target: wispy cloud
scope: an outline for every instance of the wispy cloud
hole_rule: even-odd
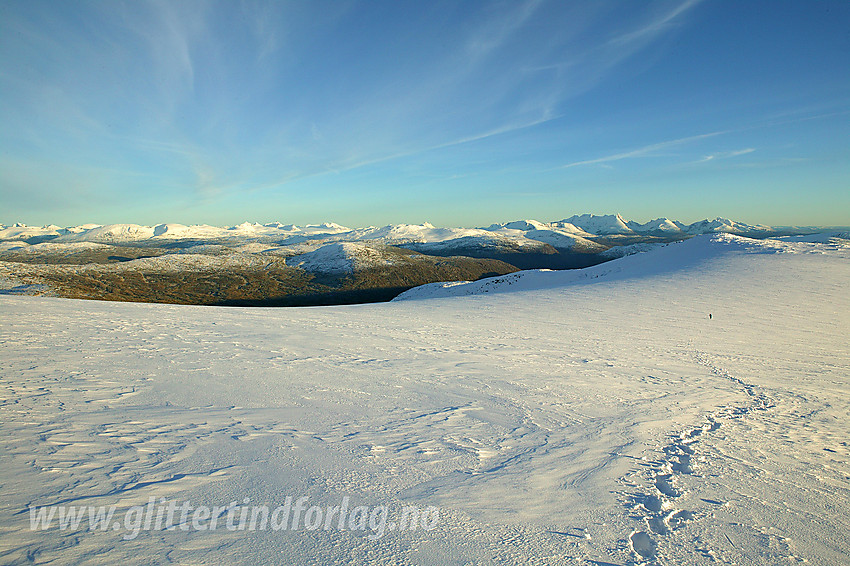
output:
[[[676,139],[648,145],[627,151],[592,159],[573,162],[561,166],[557,169],[564,169],[582,166],[607,164],[626,159],[657,156],[658,151],[675,147],[701,140],[729,133],[728,131],[719,131]]]
[[[591,90],[627,61],[633,59],[667,33],[675,30],[677,25],[685,24],[687,14],[703,0],[685,0],[670,7],[665,3],[665,9],[656,9],[652,3],[645,4],[646,8],[632,18],[624,18],[629,23],[604,39],[600,35],[600,40],[588,42],[584,40],[585,34],[596,26],[606,27],[603,22],[608,22],[610,15],[604,13],[587,22],[583,28],[574,30],[575,42],[568,43],[568,56],[539,66],[539,70],[556,70],[562,79],[559,89],[562,101]],[[615,9],[620,10],[629,5],[618,4]]]
[[[45,27],[63,30],[56,37],[40,34],[38,59],[58,60],[68,69],[50,70],[49,81],[37,86],[46,92],[28,112],[52,126],[34,128],[31,136],[47,137],[46,146],[62,147],[48,138],[58,130],[97,142],[79,144],[93,155],[162,175],[164,185],[180,187],[186,195],[210,200],[242,191],[274,189],[301,179],[362,168],[525,131],[559,119],[569,126],[569,101],[597,85],[620,64],[675,27],[700,0],[632,7],[624,18],[619,4],[566,5],[557,1],[533,0],[495,5],[460,5],[448,15],[426,5],[418,9],[427,22],[411,17],[398,22],[421,34],[415,41],[406,31],[387,33],[382,14],[360,9],[253,3],[219,5],[201,0],[176,3],[155,0],[147,3],[95,4],[85,15],[92,29],[74,26],[71,15],[44,11]],[[656,152],[695,138],[666,142],[564,166],[599,165]],[[385,58],[387,39],[398,54]],[[84,55],[79,62],[62,51]]]
[[[529,129],[566,116],[568,100],[593,88],[619,64],[636,54],[678,23],[700,0],[686,0],[664,10],[648,9],[613,38],[597,33],[614,19],[621,20],[618,6],[599,5],[565,6],[561,3],[531,0],[499,9],[489,9],[459,42],[464,48],[465,57],[459,57],[456,51],[438,49],[428,55],[428,63],[420,67],[413,62],[406,65],[410,70],[399,73],[389,68],[387,75],[378,77],[374,90],[386,95],[366,98],[347,115],[344,132],[335,131],[339,124],[323,123],[321,129],[328,143],[325,147],[337,153],[308,175],[354,169],[453,146],[477,142],[514,131]]]
[[[466,40],[466,50],[468,57],[474,60],[487,56],[501,47],[515,34],[522,28],[542,4],[544,0],[526,0],[528,1],[514,3],[508,10],[503,11],[484,23]]]
[[[630,30],[616,36],[609,40],[608,44],[619,47],[651,40],[660,34],[668,30],[670,26],[674,24],[675,20],[704,0],[687,0],[674,6],[669,10],[656,15],[647,22],[641,24],[638,28]]]
[[[717,152],[712,154],[706,155],[696,162],[701,163],[717,160],[731,158],[736,157],[754,152],[757,149],[753,148],[747,148],[745,149],[737,150],[733,151]]]
[[[374,165],[438,150],[462,145],[534,127],[549,121],[558,119],[558,116],[548,116],[539,120],[522,123],[507,124],[486,132],[463,138],[456,139],[433,145],[417,148],[412,150],[377,156],[373,158],[360,160],[352,159],[345,160],[312,170],[294,174],[289,174],[283,177],[267,181],[250,187],[252,191],[261,191],[279,188],[297,181],[328,174],[337,174]]]

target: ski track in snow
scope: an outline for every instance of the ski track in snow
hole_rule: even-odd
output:
[[[697,514],[682,507],[681,499],[687,493],[678,485],[680,476],[694,474],[693,463],[699,439],[718,430],[725,421],[745,417],[756,411],[766,411],[775,405],[761,389],[734,376],[714,363],[707,354],[695,350],[694,358],[696,362],[706,367],[715,375],[732,383],[746,394],[749,403],[722,407],[706,416],[704,424],[669,435],[669,442],[661,449],[664,455],[661,459],[653,461],[643,475],[648,475],[649,489],[627,494],[625,506],[644,521],[643,529],[637,528],[628,535],[629,546],[638,561],[650,563],[656,558],[657,546],[655,538],[666,536],[699,518]],[[622,480],[627,485],[636,485],[630,476]],[[713,556],[710,551],[700,549],[709,556]],[[794,555],[790,554],[784,558],[793,559]]]

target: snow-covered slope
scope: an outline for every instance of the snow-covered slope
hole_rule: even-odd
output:
[[[651,242],[640,242],[638,243],[625,245],[615,246],[601,252],[600,255],[608,259],[616,259],[635,254],[650,251],[659,247],[665,246],[666,244]]]
[[[153,238],[162,239],[223,240],[249,240],[261,238],[284,238],[295,235],[330,235],[347,232],[345,228],[329,224],[302,227],[277,225],[279,224],[265,225],[246,222],[236,226],[224,228],[205,225],[186,226],[179,224],[161,224],[154,227],[144,227],[133,225],[114,225],[97,227],[72,235],[61,236],[58,240],[126,242],[131,242]]]
[[[428,223],[418,225],[403,224],[395,225],[389,225],[379,228],[373,227],[355,231],[356,240],[379,240],[389,244],[442,242],[464,237],[486,237],[490,236],[484,231],[479,229],[453,228],[438,228]]]
[[[28,226],[24,224],[18,223],[11,226],[0,226],[0,241],[11,240],[23,240],[31,238],[48,236],[51,237],[56,237],[63,233],[63,229],[54,225],[50,225],[39,227]]]
[[[763,246],[728,236],[695,239],[613,262],[622,269],[574,285],[553,272],[535,275],[546,281],[523,292],[328,308],[288,309],[192,307],[0,296],[0,357],[3,363],[0,427],[3,461],[0,470],[0,555],[4,564],[73,563],[337,564],[630,564],[677,565],[807,563],[839,566],[850,556],[850,448],[847,441],[850,311],[850,260],[845,242],[772,241]],[[107,528],[60,527],[30,528],[30,510],[52,505],[116,507]],[[251,529],[240,519],[241,510],[284,508],[288,497],[292,510],[303,497],[298,523]],[[166,510],[173,503],[178,524],[182,505],[220,507],[218,527],[211,530],[209,516],[166,530]],[[399,529],[404,506],[439,510],[433,529]],[[357,505],[385,511],[359,522],[337,522],[344,501],[349,515]],[[334,506],[336,515],[325,524],[316,514]]]
[[[90,242],[86,241],[65,243],[53,241],[49,241],[31,245],[21,241],[13,240],[0,242],[0,251],[5,251],[14,250],[22,253],[33,254],[48,253],[52,252],[69,253],[108,248],[106,244]]]
[[[211,272],[217,271],[224,273],[235,268],[247,268],[258,269],[266,267],[272,262],[279,261],[270,256],[247,253],[210,254],[206,253],[176,253],[152,257],[148,257],[108,264],[90,263],[83,265],[53,265],[29,264],[22,270],[20,266],[0,261],[0,276],[10,277],[22,271],[29,275],[53,276],[58,277],[65,273],[82,274],[97,278],[98,274],[127,272],[160,273],[173,273],[206,271]],[[29,247],[30,249],[45,245],[54,247],[61,245],[48,243]],[[39,253],[37,249],[29,253]],[[89,243],[81,242],[76,245]]]
[[[380,249],[365,244],[348,242],[327,244],[313,251],[292,257],[286,260],[287,265],[300,268],[308,271],[339,275],[380,266],[392,264],[392,260]]]
[[[135,225],[137,224],[110,224],[66,233],[56,238],[56,242],[85,242],[108,243],[120,243],[131,242],[148,239],[154,237],[155,231],[154,227]]]
[[[586,283],[601,278],[612,280],[621,278],[644,277],[648,275],[685,269],[697,263],[704,262],[716,257],[732,253],[822,253],[850,259],[850,241],[832,238],[827,246],[775,239],[758,240],[727,234],[714,235],[703,235],[685,241],[662,245],[640,246],[649,253],[630,254],[610,262],[580,270],[559,271],[543,270],[532,270],[471,282],[453,282],[428,284],[404,292],[394,300],[401,301],[406,300],[505,292],[556,287],[577,283]]]

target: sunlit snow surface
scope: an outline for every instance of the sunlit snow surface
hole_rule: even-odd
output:
[[[779,564],[784,563],[845,564],[850,550],[850,396],[850,292],[850,255],[846,240],[756,242],[728,236],[704,236],[576,272],[530,272],[480,293],[487,282],[417,291],[420,297],[454,290],[456,296],[347,307],[254,309],[110,303],[13,296],[0,296],[2,390],[0,404],[0,563],[363,564]],[[30,531],[29,505],[144,505],[151,496],[219,506],[235,500],[276,505],[288,495],[334,505],[345,495],[365,505],[440,507],[440,523],[433,531],[389,532],[376,541],[352,531],[151,531],[125,542],[120,531]]]

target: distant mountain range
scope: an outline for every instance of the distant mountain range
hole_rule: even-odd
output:
[[[37,243],[49,241],[62,242],[127,243],[153,239],[168,240],[231,240],[260,241],[275,240],[288,243],[318,239],[332,239],[338,241],[362,241],[375,240],[399,243],[435,243],[471,237],[489,239],[523,235],[529,239],[555,244],[574,242],[592,236],[632,235],[685,236],[709,233],[728,233],[740,235],[767,235],[777,233],[808,233],[818,231],[813,227],[774,227],[762,225],[751,225],[722,218],[708,219],[690,224],[664,218],[660,218],[644,223],[624,219],[620,214],[606,215],[581,214],[553,222],[541,222],[534,220],[523,220],[491,225],[485,228],[439,228],[427,223],[419,225],[402,224],[353,229],[333,223],[299,226],[277,222],[263,224],[246,222],[232,227],[219,227],[204,225],[160,224],[152,227],[133,224],[87,224],[65,228],[54,225],[35,227],[18,224],[10,226],[0,225],[0,241],[16,240]]]
[[[473,280],[529,269],[566,269],[587,267],[709,232],[758,237],[815,233],[815,228],[780,228],[736,222],[721,218],[688,224],[663,218],[640,224],[617,215],[582,214],[552,222],[520,220],[476,228],[443,228],[428,224],[401,224],[353,229],[332,223],[301,226],[278,223],[245,223],[230,227],[171,224],[144,226],[133,224],[84,225],[64,228],[57,226],[0,225],[0,292],[52,293],[63,297],[204,304],[303,305],[386,300],[413,286],[442,281]]]

